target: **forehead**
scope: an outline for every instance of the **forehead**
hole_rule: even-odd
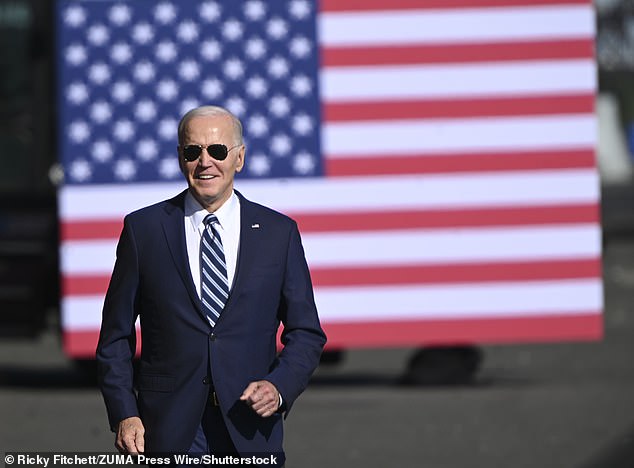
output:
[[[229,116],[217,115],[210,116],[197,116],[193,117],[186,122],[182,132],[185,138],[210,138],[215,139],[230,138],[232,137],[233,129],[232,121]]]

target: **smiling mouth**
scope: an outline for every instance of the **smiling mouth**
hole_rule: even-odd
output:
[[[211,180],[217,177],[216,175],[205,175],[202,174],[198,175],[194,178],[201,180]]]

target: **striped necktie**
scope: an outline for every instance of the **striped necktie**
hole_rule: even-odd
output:
[[[221,239],[214,225],[218,220],[214,214],[208,214],[204,220],[205,227],[201,241],[201,300],[206,313],[212,326],[214,327],[221,313],[228,298],[229,290],[226,262]]]

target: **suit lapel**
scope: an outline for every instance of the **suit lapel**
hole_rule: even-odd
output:
[[[173,260],[177,270],[189,294],[199,313],[205,318],[198,295],[196,291],[190,269],[185,238],[184,221],[184,203],[186,191],[168,201],[165,210],[165,215],[162,221],[162,225],[168,246]]]
[[[234,280],[227,304],[223,313],[228,311],[235,300],[236,295],[240,292],[247,273],[251,270],[251,266],[255,257],[252,252],[258,245],[257,240],[259,232],[259,223],[252,203],[243,197],[240,193],[236,191],[240,201],[240,236],[239,247],[236,270]]]

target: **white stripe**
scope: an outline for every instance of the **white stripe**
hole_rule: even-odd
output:
[[[203,242],[206,248],[202,250],[202,254],[207,263],[211,266],[212,264],[207,256],[206,258],[206,256],[205,252],[210,252],[213,256],[221,265],[225,270],[225,272],[224,276],[228,276],[226,274],[226,264],[224,260],[220,258],[216,250],[211,247],[205,238],[202,238]]]
[[[602,292],[600,280],[589,279],[545,282],[489,283],[462,285],[428,286],[348,288],[316,288],[315,293],[320,317],[324,323],[348,320],[358,321],[439,318],[525,316],[545,314],[560,314],[599,311],[602,306]],[[70,296],[62,299],[62,317],[64,330],[98,329],[100,325],[103,296],[74,297]]]
[[[551,227],[496,228],[478,229],[460,229],[429,231],[412,229],[399,231],[375,232],[303,234],[303,242],[307,259],[311,267],[355,266],[372,265],[412,265],[419,264],[530,260],[549,259],[599,258],[601,246],[601,234],[599,226],[589,224]]]
[[[447,262],[470,262],[580,258],[595,258],[600,256],[601,238],[600,228],[596,223],[540,227],[462,228],[438,230],[417,229],[394,231],[338,233],[306,233],[302,235],[307,258],[312,267],[368,265],[392,265]],[[62,273],[67,274],[110,274],[115,247],[115,241],[66,242],[62,252]]]
[[[594,12],[592,5],[588,5],[521,7],[437,10],[411,10],[400,12],[381,11],[373,12],[328,12],[320,14],[318,18],[318,36],[324,46],[390,45],[426,42],[466,42],[503,41],[589,37],[594,37]]]
[[[568,60],[502,62],[431,65],[387,66],[331,67],[322,69],[320,73],[320,89],[323,99],[327,102],[379,102],[383,100],[403,100],[421,98],[439,99],[444,98],[477,97],[488,97],[567,94],[585,92],[593,92],[596,88],[596,66],[591,59],[572,59]]]
[[[219,270],[206,256],[207,255],[202,255],[203,260],[210,270],[212,270],[217,277],[222,279],[226,278],[226,273],[223,275]],[[226,284],[228,285],[228,279]],[[228,291],[228,287],[227,285],[227,289]],[[204,268],[203,271],[205,271]]]
[[[203,273],[210,283],[212,283],[216,288],[223,295],[225,302],[228,298],[228,287],[226,284],[224,288],[219,285],[215,279],[210,276],[206,270],[203,270]],[[210,295],[214,294],[209,288],[205,282],[204,283],[203,281],[202,286],[207,292]]]
[[[597,125],[595,116],[580,114],[531,117],[512,117],[481,119],[450,119],[331,123],[324,126],[323,137],[324,153],[332,157],[354,155],[361,157],[373,154],[393,154],[421,152],[499,151],[510,147],[518,151],[539,149],[544,147],[564,148],[595,145],[597,140]],[[368,138],[368,135],[377,135],[379,138]]]
[[[354,210],[374,211],[431,208],[504,207],[534,205],[545,206],[556,204],[597,202],[599,198],[599,181],[596,169],[565,169],[567,170],[522,171],[469,174],[358,177],[329,179],[323,178],[274,180],[238,180],[235,187],[248,198],[286,213],[339,212]],[[94,190],[90,187],[68,186],[62,189],[63,208],[62,218],[72,220],[89,220],[97,218],[120,218],[138,203],[137,197],[142,196],[143,191],[134,186],[118,187],[115,192],[126,195],[115,203],[104,204],[102,200],[110,200],[111,190]],[[95,213],[102,215],[96,218]]]
[[[206,307],[215,312],[219,315],[220,312],[224,307],[224,302],[217,296],[211,291],[208,289],[207,285],[203,284],[203,288],[206,294],[206,297],[208,297],[214,302],[215,302],[220,310],[219,312],[215,307],[214,307],[205,302],[204,303]]]
[[[528,282],[438,286],[430,287],[410,286],[406,287],[322,288],[315,291],[316,302],[322,321],[329,322],[348,320],[357,320],[361,321],[376,320],[446,318],[509,317],[520,315],[527,316],[545,314],[575,314],[583,311],[594,312],[600,311],[602,307],[602,288],[600,279],[543,282]]]
[[[59,210],[63,218],[70,220],[85,220],[111,218],[122,218],[126,214],[141,208],[158,202],[173,197],[186,188],[183,181],[172,183],[155,183],[149,184],[137,183],[130,185],[96,185],[78,186],[66,185],[61,187],[58,192],[58,198]]]

